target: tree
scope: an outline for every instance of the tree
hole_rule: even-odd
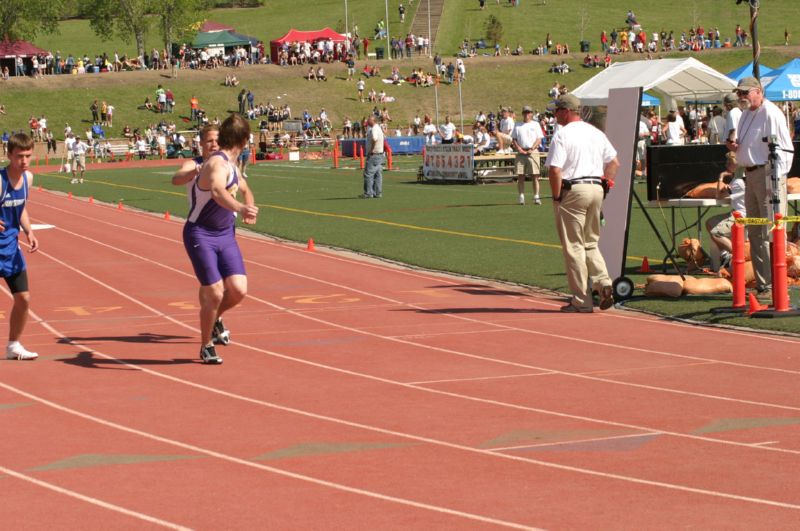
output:
[[[33,40],[40,31],[44,33],[57,33],[59,20],[63,6],[63,0],[0,0],[0,40]]]
[[[154,14],[161,16],[160,31],[165,49],[172,55],[172,42],[187,40],[197,32],[205,18],[205,8],[208,3],[204,0],[159,0],[154,6]]]
[[[486,35],[487,39],[493,42],[493,44],[497,44],[501,40],[503,36],[503,27],[501,22],[494,15],[490,15],[487,20],[485,24]]]
[[[150,21],[147,15],[156,5],[152,0],[86,0],[86,11],[89,15],[90,25],[96,34],[102,39],[108,39],[114,34],[127,41],[133,36],[137,49],[138,55],[145,57],[145,38],[150,25]]]
[[[585,33],[589,26],[590,17],[588,9],[586,5],[583,5],[579,12],[579,16],[578,27],[580,34],[580,41],[583,42],[584,40]]]

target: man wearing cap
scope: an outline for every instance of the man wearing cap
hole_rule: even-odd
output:
[[[530,177],[533,183],[534,195],[534,203],[540,205],[538,176],[540,172],[539,165],[539,158],[537,150],[543,138],[543,134],[539,122],[533,120],[533,111],[531,107],[523,106],[523,122],[515,126],[512,135],[512,144],[516,154],[515,160],[519,198],[519,205],[525,205],[524,189],[526,177]]]
[[[727,142],[727,140],[734,138],[735,140],[735,131],[738,125],[742,112],[739,106],[739,100],[735,93],[731,93],[726,95],[725,95],[723,103],[726,111],[725,124],[723,134],[723,141]]]
[[[561,311],[567,313],[592,313],[593,305],[590,283],[600,288],[600,309],[605,310],[613,305],[613,290],[604,259],[598,247],[600,232],[600,215],[604,195],[602,179],[613,179],[619,166],[616,151],[604,133],[593,126],[582,121],[580,115],[580,100],[572,94],[560,95],[548,108],[553,112],[560,127],[552,141],[546,162],[553,197],[556,223],[566,264],[568,284],[572,295],[570,303],[562,307]]]
[[[746,179],[745,204],[748,216],[773,219],[776,206],[785,217],[787,209],[787,187],[786,176],[791,166],[793,157],[791,139],[783,113],[777,106],[765,98],[760,82],[755,77],[746,77],[739,81],[736,91],[740,104],[744,108],[734,138],[727,141],[728,149],[735,152],[738,165],[744,166]],[[771,270],[769,236],[768,227],[764,225],[749,225],[747,227],[759,298],[771,298]],[[777,181],[778,205],[772,204],[773,192],[769,161],[768,141],[776,143],[778,148],[774,171]]]

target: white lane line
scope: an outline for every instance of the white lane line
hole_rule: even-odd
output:
[[[0,465],[0,473],[7,475],[66,496],[71,497],[95,506],[132,517],[143,521],[170,529],[185,531],[191,529],[186,527],[164,520],[119,506],[93,497],[88,496],[24,474]],[[0,385],[6,386],[0,382]]]
[[[436,312],[429,309],[380,295],[364,291],[359,289],[267,265],[253,260],[246,260],[246,262],[257,266],[345,290],[381,300],[415,309],[429,311],[436,314],[467,322],[496,327],[500,329],[593,345],[605,346],[618,349],[702,362],[715,362],[721,365],[791,374],[800,375],[800,370],[785,369],[681,354],[626,345],[588,340],[573,336],[568,336],[524,328],[515,327],[497,322],[490,323],[460,315],[443,312]],[[43,205],[49,208],[71,214],[76,217],[81,217],[103,224],[141,234],[149,237],[171,242],[183,246],[182,242],[169,237],[162,236],[114,223],[98,220],[49,205]],[[84,236],[64,229],[59,229],[74,235],[133,256],[137,255]],[[308,312],[296,312],[275,304],[266,303],[274,308],[293,313],[298,316],[305,317]],[[313,318],[309,316],[307,318],[336,327],[342,327],[335,323]],[[537,303],[549,306],[558,306],[558,304],[532,299]],[[492,358],[483,358],[496,363],[508,363]],[[606,313],[600,315],[611,316],[618,316],[616,312]],[[419,347],[437,349],[426,345],[413,343]],[[396,340],[389,336],[379,336],[388,340]],[[754,334],[750,337],[766,338],[771,336],[758,336]],[[255,238],[246,238],[255,241],[263,241]],[[373,267],[373,264],[366,263],[365,266]],[[351,263],[360,263],[352,261],[342,260]],[[719,330],[713,328],[701,330]],[[395,269],[385,268],[391,272]],[[323,253],[319,256],[329,256]],[[154,261],[150,261],[157,264],[162,265]],[[614,380],[605,380],[610,382]]]
[[[482,403],[578,420],[583,420],[608,425],[647,431],[655,431],[679,437],[720,444],[745,447],[800,455],[800,450],[793,450],[765,447],[755,447],[748,443],[744,443],[647,427],[548,410],[450,392],[422,386],[416,386],[367,374],[322,364],[264,349],[243,343],[237,342],[237,346],[286,360],[353,376],[427,392]],[[197,329],[162,312],[81,271],[62,261],[43,252],[38,251],[43,255],[95,283],[173,323],[197,333]],[[175,271],[187,276],[192,275],[152,260],[70,232],[70,233],[122,253],[137,257],[141,260]],[[467,357],[482,357],[454,351],[402,341],[401,342]],[[550,370],[511,362],[497,362],[507,365],[542,371]],[[373,334],[357,329],[330,324],[335,327],[381,338],[386,338],[378,334]],[[277,308],[273,303],[251,296],[249,298]],[[328,322],[315,318],[304,316],[309,319],[323,323]],[[586,379],[603,380],[598,378],[579,376]],[[565,375],[575,376],[572,372]],[[609,380],[613,383],[626,384]],[[491,361],[498,361],[486,358]]]
[[[766,442],[753,443],[755,447],[756,446],[763,446],[777,444],[781,441],[764,441]]]
[[[354,333],[365,335],[384,340],[463,357],[536,371],[551,371],[558,375],[621,386],[693,397],[793,411],[800,411],[800,407],[766,402],[748,400],[650,385],[611,379],[560,370],[498,359],[476,354],[404,340],[358,328],[345,326],[284,307],[253,295],[248,295],[249,299],[293,315]],[[61,228],[60,231],[118,252],[132,256],[138,259],[178,273],[187,277],[194,278],[191,274],[172,267],[80,234]],[[58,263],[136,303],[141,302],[42,251],[38,251],[43,255]],[[542,335],[573,340],[585,343],[610,346],[614,345],[544,333]],[[160,316],[171,319],[167,314],[153,309]],[[496,325],[505,328],[513,328],[502,325]],[[705,363],[711,360],[700,359]],[[173,320],[174,322],[184,324],[180,321]],[[540,332],[530,331],[539,335]],[[144,307],[150,309],[149,305]]]
[[[536,528],[524,525],[415,501],[382,494],[280,469],[176,440],[143,431],[76,410],[37,396],[7,384],[0,382],[0,387],[56,410],[114,429],[225,461],[268,472],[278,475],[346,492],[417,508],[510,528],[532,530]],[[130,367],[139,368],[133,365],[120,363]],[[102,355],[96,351],[91,351],[95,354]]]
[[[535,376],[550,375],[555,373],[551,371],[544,371],[546,372],[541,372],[518,374],[494,376],[480,377],[453,379],[432,380],[426,381],[422,381],[408,382],[409,385],[422,385],[440,383],[463,382],[494,380],[502,379],[521,378]]]
[[[650,432],[646,433],[631,434],[603,437],[592,438],[577,440],[573,440],[545,443],[503,447],[489,448],[489,450],[496,452],[536,448],[551,447],[565,446],[588,443],[614,440],[630,438],[649,437],[661,435],[660,433],[654,432]]]
[[[800,510],[800,505],[716,491],[604,472],[476,448],[422,436],[371,426],[314,413],[239,395],[172,376],[122,361],[80,343],[72,343],[79,349],[151,375],[223,396],[265,406],[271,408],[337,424],[358,428],[475,454],[487,455],[569,472],[679,491],[796,510]],[[507,526],[528,529],[532,528],[508,522],[490,519],[485,517],[389,496],[290,472],[230,456],[128,427],[63,406],[0,382],[0,387],[58,410],[117,429],[221,459],[337,489],[413,506]],[[32,317],[56,336],[64,335],[31,311]],[[10,293],[4,290],[10,298]]]

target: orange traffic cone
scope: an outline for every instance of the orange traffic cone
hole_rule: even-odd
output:
[[[752,315],[753,313],[767,309],[769,305],[764,305],[759,302],[756,296],[753,292],[749,292],[749,300],[748,315]]]
[[[638,271],[640,273],[650,273],[652,272],[649,266],[649,262],[647,257],[645,256],[642,261],[642,265]]]
[[[41,191],[39,192],[43,191],[43,189],[42,185],[39,185],[38,187],[38,191]]]
[[[71,191],[68,194],[68,199],[72,199],[73,197],[73,195]]]
[[[169,211],[166,211],[164,215],[164,220],[170,221],[170,215]]]
[[[311,251],[311,252],[315,251],[315,246],[313,238],[311,238],[308,240],[307,247],[307,251]]]
[[[93,196],[89,196],[89,199],[88,200],[89,204],[94,204],[94,201]]]
[[[122,202],[118,202],[117,209],[118,210],[123,210],[123,207]]]

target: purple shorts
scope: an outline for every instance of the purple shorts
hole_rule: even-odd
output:
[[[191,261],[197,278],[203,286],[208,286],[233,275],[246,275],[243,259],[235,237],[235,230],[233,226],[228,230],[222,231],[211,231],[203,227],[188,222],[184,227],[183,234],[184,245]]]

